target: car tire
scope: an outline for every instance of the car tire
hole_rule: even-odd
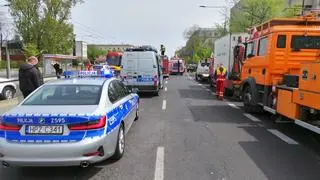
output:
[[[124,126],[121,122],[121,124],[119,128],[118,134],[116,147],[115,152],[111,158],[111,159],[116,160],[117,160],[121,159],[124,153],[125,147],[125,135]]]
[[[13,98],[15,94],[15,90],[11,87],[7,87],[9,86],[5,87],[4,87],[2,91],[2,98],[5,100],[12,99]]]
[[[139,119],[139,101],[136,108],[136,115],[134,121],[140,120]]]
[[[154,96],[159,96],[159,88],[158,90],[154,92]]]

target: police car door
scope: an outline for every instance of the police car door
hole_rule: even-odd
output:
[[[118,91],[116,84],[116,80],[114,80],[110,82],[108,88],[108,97],[111,103],[112,103],[111,107],[108,107],[107,113],[108,123],[108,131],[111,132],[119,126],[122,120],[123,120],[125,124],[125,128],[127,126],[127,122],[125,118],[126,114],[123,109],[123,107],[124,101],[122,97],[122,93]]]
[[[127,110],[127,121],[129,125],[127,129],[129,129],[134,121],[136,117],[136,113],[137,107],[135,102],[135,97],[131,95],[131,94],[127,88],[122,82],[118,81],[116,81],[117,83],[117,89],[118,87],[120,92],[121,90],[123,93],[123,98],[125,102],[124,102],[123,106],[125,110],[126,112]]]
[[[129,92],[125,92],[125,89],[121,86],[119,81],[118,80],[114,80],[110,83],[109,87],[111,88],[109,90],[113,89],[113,94],[115,94],[117,100],[115,102],[114,100],[114,105],[117,110],[118,116],[117,114],[117,119],[118,117],[121,123],[121,120],[123,120],[125,124],[126,129],[125,127],[126,132],[128,131],[131,126],[134,119],[132,114],[132,110],[133,108],[130,104],[130,99]]]

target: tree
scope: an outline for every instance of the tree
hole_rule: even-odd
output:
[[[201,28],[197,25],[193,25],[193,26],[189,28],[184,31],[183,35],[186,40],[189,40],[192,35],[195,35],[193,34]]]
[[[82,0],[7,0],[10,5],[10,12],[14,19],[14,22],[17,34],[21,37],[25,44],[31,44],[35,45],[38,51],[46,50],[49,53],[57,53],[66,54],[71,52],[73,45],[74,34],[73,33],[73,26],[68,21],[70,17],[71,13],[71,8],[75,6],[78,3],[82,2]]]
[[[225,29],[224,25],[222,25],[218,23],[216,23],[215,26],[215,31],[217,37],[219,37],[217,38],[222,37],[228,34],[229,33],[228,30]]]
[[[27,57],[33,56],[37,56],[39,53],[39,52],[35,44],[29,43],[27,44],[23,47],[24,56],[25,55]]]
[[[302,9],[301,5],[294,5],[288,8],[285,8],[280,15],[282,17],[292,17],[301,15]]]
[[[234,9],[231,13],[230,26],[230,32],[247,32],[247,29],[253,26],[261,24],[266,21],[274,17],[279,17],[281,13],[285,6],[285,0],[242,0],[242,1],[235,3]]]
[[[90,60],[94,60],[98,57],[102,55],[106,55],[107,53],[107,51],[101,50],[97,48],[94,46],[88,46],[87,55]]]

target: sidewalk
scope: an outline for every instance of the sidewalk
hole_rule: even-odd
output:
[[[10,100],[6,100],[0,101],[0,115],[8,111],[14,107],[22,101],[23,99],[22,95],[18,87],[17,86],[18,90],[17,88],[17,92],[16,95],[18,96]],[[45,83],[46,82],[58,79],[55,77],[51,77],[49,78],[44,78]]]

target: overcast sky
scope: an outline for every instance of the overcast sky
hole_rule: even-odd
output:
[[[71,22],[74,24],[77,40],[83,40],[89,43],[111,44],[120,43],[138,45],[152,45],[159,48],[160,44],[165,44],[167,51],[167,55],[172,56],[177,48],[185,45],[185,40],[183,37],[184,30],[196,24],[202,27],[212,27],[215,23],[224,21],[220,9],[209,9],[199,8],[199,5],[220,6],[225,4],[225,0],[113,0],[84,0],[85,2],[76,6],[72,11],[72,17]],[[7,7],[0,7],[0,12],[5,14],[0,16],[5,22],[3,27],[3,32],[12,35],[13,29],[12,22]],[[0,5],[7,4],[5,0],[0,0]]]
[[[95,43],[108,44],[123,43],[137,45],[150,44],[158,48],[162,42],[166,47],[168,56],[172,56],[177,48],[183,46],[185,42],[183,35],[184,30],[194,24],[197,24],[202,27],[212,27],[215,23],[223,20],[219,9],[207,9],[199,8],[199,5],[215,5],[213,6],[225,5],[225,0],[209,0],[205,1],[199,0],[117,0],[113,1],[107,0],[85,0],[85,3],[76,6],[72,12],[72,22],[75,26],[75,32],[77,35],[77,40],[83,40],[89,43]]]

